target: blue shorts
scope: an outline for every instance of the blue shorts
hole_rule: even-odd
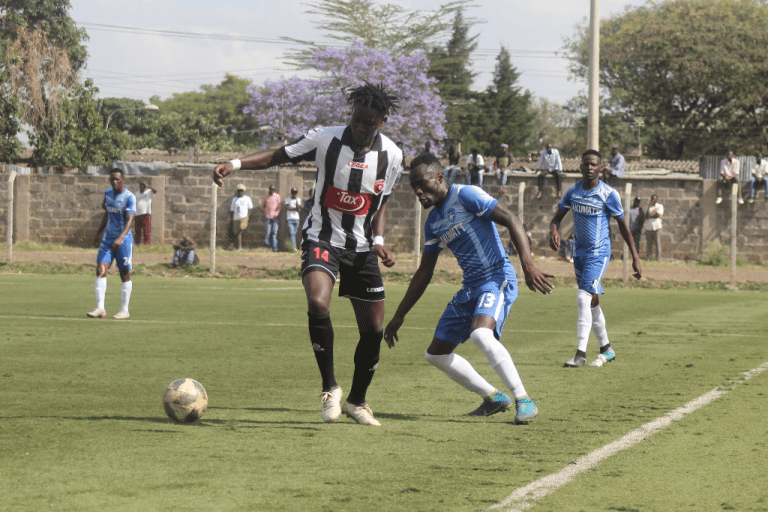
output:
[[[574,257],[574,265],[576,278],[578,282],[578,289],[592,293],[603,294],[604,292],[601,285],[602,279],[606,271],[610,257],[609,253],[604,254],[583,256]]]
[[[492,317],[495,321],[494,334],[496,338],[500,339],[506,319],[518,293],[516,282],[509,282],[503,278],[491,281],[474,288],[463,288],[459,290],[447,306],[437,325],[434,337],[458,345],[470,338],[472,321],[475,316],[484,315]]]
[[[102,239],[99,248],[97,258],[97,264],[104,263],[111,264],[113,260],[116,260],[118,269],[131,271],[132,267],[132,257],[133,237],[126,237],[123,241],[118,250],[114,251],[111,249],[114,239],[108,240]]]

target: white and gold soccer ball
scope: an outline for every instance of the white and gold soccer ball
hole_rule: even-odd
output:
[[[188,378],[182,378],[174,381],[166,388],[162,398],[164,408],[167,415],[176,422],[181,423],[191,423],[202,417],[206,413],[208,402],[208,396],[206,391],[202,385],[194,379]]]

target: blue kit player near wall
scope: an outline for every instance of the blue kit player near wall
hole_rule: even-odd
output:
[[[509,311],[519,292],[515,271],[507,256],[495,224],[503,225],[509,229],[513,243],[520,256],[526,284],[531,290],[549,294],[552,290],[551,275],[541,273],[533,264],[529,244],[520,220],[479,187],[463,185],[447,185],[441,165],[434,155],[424,154],[416,157],[411,164],[410,183],[424,209],[434,207],[428,216],[425,229],[426,239],[422,260],[394,316],[385,329],[384,338],[391,349],[399,339],[397,333],[407,314],[423,294],[431,280],[443,242],[456,257],[464,275],[463,286],[448,305],[438,323],[431,343],[425,354],[426,360],[446,373],[453,381],[484,398],[481,406],[468,414],[478,416],[488,416],[516,406],[515,423],[526,423],[538,415],[538,408],[528,396],[509,352],[499,340]],[[504,393],[499,391],[477,372],[467,360],[454,353],[455,349],[469,338],[485,354],[491,366],[513,395],[514,402]]]
[[[559,202],[557,212],[550,223],[550,247],[557,252],[561,243],[559,225],[569,210],[573,213],[575,240],[574,269],[578,283],[577,300],[578,313],[577,326],[577,354],[565,363],[565,367],[581,367],[586,365],[586,353],[590,329],[594,332],[600,346],[600,353],[589,366],[601,366],[616,359],[616,355],[608,338],[605,317],[599,305],[599,295],[604,293],[601,284],[611,256],[611,243],[608,226],[611,217],[616,219],[621,235],[629,248],[633,259],[633,276],[640,280],[642,273],[640,260],[630,231],[626,224],[619,194],[616,190],[598,179],[602,168],[602,155],[595,150],[588,150],[583,154],[580,168],[583,179],[568,189]]]
[[[110,173],[110,182],[113,188],[106,190],[103,205],[105,212],[100,225],[96,233],[94,242],[99,248],[97,259],[97,276],[95,284],[95,292],[97,303],[97,308],[86,315],[93,318],[104,318],[106,313],[104,304],[107,286],[106,276],[113,260],[116,261],[122,283],[121,292],[121,307],[118,313],[113,316],[117,319],[129,319],[129,305],[132,288],[132,283],[130,273],[132,266],[133,235],[131,230],[136,212],[136,200],[134,195],[124,187],[124,177],[122,171],[114,168]]]

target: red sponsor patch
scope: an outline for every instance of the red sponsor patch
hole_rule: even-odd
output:
[[[385,180],[377,180],[374,184],[373,190],[376,195],[380,194],[384,189],[385,184]]]
[[[372,194],[361,194],[339,189],[329,185],[325,197],[324,206],[333,210],[354,215],[364,215],[368,213],[372,198]]]

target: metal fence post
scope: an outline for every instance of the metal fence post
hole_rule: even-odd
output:
[[[211,196],[212,200],[211,205],[211,217],[210,240],[210,273],[216,273],[216,243],[217,221],[217,200],[218,186],[214,183],[212,186],[212,191]]]
[[[14,214],[14,186],[17,173],[15,171],[11,171],[8,182],[7,207],[7,227],[6,231],[7,251],[7,262],[9,265],[12,261],[13,232]]]
[[[731,187],[731,243],[730,266],[730,281],[731,287],[735,287],[736,283],[736,270],[737,248],[737,232],[738,210],[738,197],[740,197],[739,184],[734,182]]]

